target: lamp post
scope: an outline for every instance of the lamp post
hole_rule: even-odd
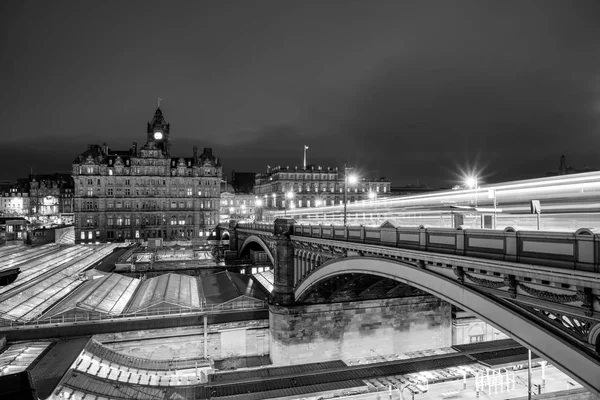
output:
[[[316,201],[315,199],[315,205],[316,207],[320,207],[322,205],[322,201],[321,199],[317,199]],[[318,219],[318,214],[317,212],[316,218]],[[325,218],[325,213],[324,216]]]
[[[348,175],[348,171],[351,169],[344,165],[344,205],[343,222],[344,226],[347,226],[347,197],[348,185],[351,184],[356,184],[358,181],[358,177],[354,174]]]
[[[294,192],[290,191],[285,194],[285,199],[286,197],[287,201],[283,200],[285,201],[284,208],[285,206],[284,216],[287,216],[287,209],[288,203],[291,203],[291,200],[294,198]],[[293,208],[293,204],[291,204],[289,208]]]
[[[263,203],[262,199],[258,198],[256,198],[255,203],[255,212],[256,216],[255,219],[259,221],[262,221],[262,209]]]
[[[371,203],[371,207],[373,205],[373,201],[377,198],[377,193],[370,190],[368,193],[368,197]],[[374,223],[373,220],[373,214],[371,211],[370,216],[370,222],[368,223]]]
[[[475,191],[475,207],[477,207],[478,201],[477,196],[478,192],[477,194],[478,185],[477,176],[472,176],[468,178],[467,179],[466,183],[472,190],[474,187]]]

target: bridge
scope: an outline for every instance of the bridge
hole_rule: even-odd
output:
[[[274,280],[270,313],[277,314],[283,309],[308,302],[335,302],[342,294],[357,287],[356,282],[367,281],[355,295],[377,292],[384,296],[404,285],[426,292],[473,313],[485,321],[506,333],[577,380],[594,394],[600,395],[600,232],[586,228],[571,232],[523,231],[509,227],[503,230],[399,227],[388,221],[378,227],[318,225],[302,225],[291,219],[279,219],[272,223],[238,223],[220,224],[214,233],[219,238],[229,237],[231,247],[242,256],[252,249],[264,249],[274,266]],[[382,284],[390,281],[398,283],[395,287]]]

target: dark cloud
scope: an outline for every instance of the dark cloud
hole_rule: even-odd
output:
[[[430,1],[322,2],[202,2],[176,3],[145,1],[87,3],[9,1],[1,18],[0,44],[5,62],[0,65],[0,117],[5,132],[0,139],[0,180],[24,176],[32,163],[37,170],[69,170],[72,159],[90,143],[108,142],[111,148],[129,148],[132,141],[142,142],[158,96],[163,97],[163,113],[171,124],[175,155],[191,153],[191,146],[212,147],[229,171],[262,171],[266,165],[301,165],[303,144],[309,144],[309,163],[340,166],[347,162],[358,165],[365,174],[391,177],[396,184],[420,182],[447,186],[455,182],[460,171],[476,168],[490,181],[539,176],[557,168],[560,155],[564,153],[571,164],[600,167],[595,151],[600,143],[599,127],[600,99],[600,4],[594,1],[540,1],[514,2]]]

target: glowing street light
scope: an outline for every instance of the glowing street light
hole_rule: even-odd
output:
[[[348,171],[352,169],[348,168],[346,164],[344,166],[344,211],[343,222],[345,227],[347,224],[347,198],[348,186],[349,184],[353,185],[358,183],[358,177],[356,174],[352,174],[348,175]]]
[[[377,196],[375,192],[371,191],[370,192],[369,190],[368,197],[371,201],[375,200]]]
[[[478,183],[477,176],[470,176],[469,178],[468,176],[465,182],[467,186],[471,189],[475,188],[475,207],[477,207],[477,201],[478,201],[477,197]]]
[[[294,192],[292,191],[288,191],[287,193],[286,191],[285,198],[289,200],[284,204],[285,208],[284,212],[284,216],[287,216],[287,207],[289,203],[291,209],[295,208],[294,207],[294,204],[292,200],[294,197]]]
[[[262,220],[262,209],[263,203],[262,199],[261,199],[257,197],[255,200],[255,218],[260,221]]]

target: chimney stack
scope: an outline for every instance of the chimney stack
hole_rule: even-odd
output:
[[[197,152],[198,154],[198,148],[195,144],[193,147],[193,158],[196,159],[197,159],[198,155]]]

